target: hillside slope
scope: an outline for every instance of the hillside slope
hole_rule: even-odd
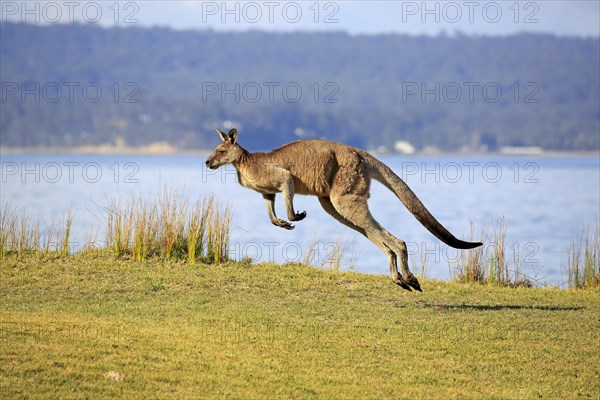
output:
[[[550,289],[502,289],[423,280],[424,293],[409,293],[392,284],[388,277],[353,273],[332,273],[304,266],[237,263],[192,266],[157,260],[138,263],[95,254],[80,254],[66,258],[6,257],[0,260],[0,390],[3,398],[300,398],[594,398],[600,391],[599,325],[600,295],[597,291],[570,291]]]

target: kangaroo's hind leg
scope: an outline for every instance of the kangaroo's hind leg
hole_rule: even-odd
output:
[[[397,255],[399,259],[400,268],[402,273],[402,276],[405,282],[416,290],[421,291],[420,285],[417,279],[410,271],[408,265],[408,256],[406,244],[403,240],[399,239],[392,234],[388,231],[381,227],[384,235],[389,239],[386,243],[390,243],[389,244]]]
[[[364,235],[384,252],[388,258],[390,272],[393,282],[405,289],[410,290],[411,287],[419,291],[421,291],[418,281],[408,269],[406,246],[399,246],[399,242],[404,243],[387,231],[374,219],[369,210],[366,197],[358,195],[351,195],[345,194],[320,199],[323,208],[338,221]],[[398,271],[397,266],[397,258],[399,254],[400,261],[403,272],[406,276],[401,275]]]
[[[331,216],[339,222],[348,227],[356,231],[365,236],[366,236],[366,232],[361,228],[351,222],[338,213],[332,203],[329,197],[318,197],[319,201],[324,210]]]

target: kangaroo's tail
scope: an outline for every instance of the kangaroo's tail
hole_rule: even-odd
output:
[[[363,157],[369,166],[369,171],[372,177],[380,182],[395,194],[423,226],[444,243],[452,247],[459,249],[470,249],[483,245],[479,242],[468,242],[458,239],[443,226],[436,219],[426,208],[416,195],[401,178],[397,175],[386,165],[380,161],[366,153]]]

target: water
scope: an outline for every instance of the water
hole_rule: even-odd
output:
[[[387,259],[371,242],[336,222],[323,211],[315,197],[295,196],[296,211],[307,210],[307,219],[296,223],[293,232],[270,225],[261,195],[237,185],[235,172],[231,166],[215,171],[207,170],[203,164],[205,156],[27,155],[1,155],[1,200],[40,217],[47,223],[64,221],[68,208],[74,211],[72,250],[77,250],[89,241],[101,245],[105,238],[105,216],[102,208],[111,199],[136,193],[155,195],[159,187],[185,188],[192,202],[215,192],[220,200],[232,203],[234,210],[230,256],[237,259],[250,257],[257,261],[300,261],[312,250],[315,265],[326,265],[340,239],[348,245],[344,264],[362,272],[388,274]],[[565,271],[567,245],[580,235],[584,226],[595,227],[600,213],[600,160],[596,157],[427,156],[411,157],[389,156],[380,158],[405,180],[439,221],[457,236],[468,239],[471,222],[477,232],[486,227],[491,235],[493,223],[503,217],[507,227],[507,255],[512,268],[518,264],[524,273],[542,283],[564,285],[567,279]],[[408,244],[411,267],[420,271],[421,257],[427,256],[427,276],[446,280],[450,276],[448,262],[457,258],[458,252],[442,244],[416,221],[391,192],[374,182],[369,205],[373,214],[383,226]],[[279,217],[286,217],[283,203],[278,195],[276,205]]]

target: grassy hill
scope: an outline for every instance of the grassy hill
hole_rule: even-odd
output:
[[[0,397],[5,398],[383,398],[597,398],[600,393],[600,293],[596,290],[514,289],[421,280],[424,293],[403,292],[385,276],[329,272],[301,265],[252,264],[239,261],[217,265],[192,265],[157,259],[135,262],[89,252],[66,257],[30,256],[0,258]]]

